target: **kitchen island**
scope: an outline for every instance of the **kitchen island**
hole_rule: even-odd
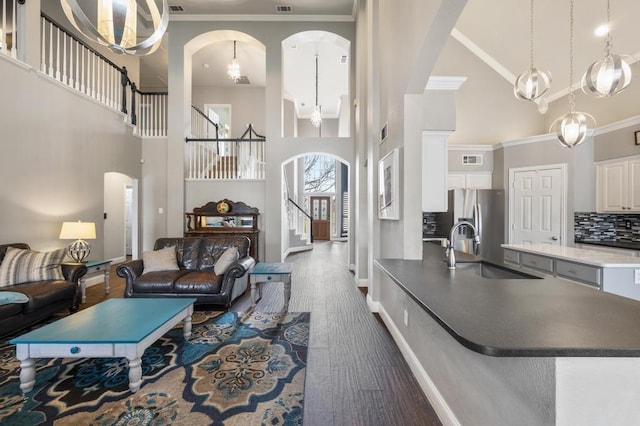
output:
[[[594,288],[544,275],[522,279],[486,279],[463,267],[450,271],[444,261],[444,250],[438,245],[425,243],[423,260],[379,259],[375,262],[379,269],[379,311],[445,424],[633,424],[640,424],[640,309],[640,302],[601,292]]]

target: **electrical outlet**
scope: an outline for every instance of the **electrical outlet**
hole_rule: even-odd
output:
[[[405,327],[408,327],[408,322],[409,318],[408,317],[408,313],[406,309],[404,311],[404,317],[403,319]],[[638,271],[640,271],[639,269]],[[636,275],[638,275],[637,273]]]
[[[640,285],[640,269],[634,269],[634,284],[639,285]]]
[[[158,212],[159,214],[163,214],[164,212],[164,210],[161,206],[159,209],[158,207]]]

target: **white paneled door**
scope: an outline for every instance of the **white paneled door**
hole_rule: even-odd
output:
[[[510,242],[517,244],[550,244],[561,245],[563,232],[563,168],[558,166],[553,168],[521,169],[510,172],[512,189],[511,200],[511,235]]]

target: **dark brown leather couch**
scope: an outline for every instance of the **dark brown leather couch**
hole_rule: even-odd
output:
[[[245,275],[255,264],[255,260],[249,256],[250,240],[244,236],[222,236],[171,238],[160,238],[155,242],[154,251],[175,245],[179,270],[149,272],[143,275],[144,267],[142,258],[119,265],[116,271],[119,276],[125,278],[126,282],[124,297],[195,297],[197,304],[214,304],[229,307],[233,301],[246,290],[247,282]],[[214,268],[216,262],[226,249],[233,246],[238,247],[239,259],[231,265],[222,276],[215,275]]]
[[[29,303],[14,303],[0,306],[0,336],[4,336],[41,321],[61,310],[67,309],[72,313],[78,310],[81,299],[81,290],[78,282],[80,278],[86,274],[87,268],[82,264],[61,264],[64,280],[52,280],[24,283],[0,288],[0,291],[10,291],[22,293],[29,297]],[[0,244],[0,264],[4,258],[7,248],[11,247],[23,249],[30,249],[29,245],[22,243]]]

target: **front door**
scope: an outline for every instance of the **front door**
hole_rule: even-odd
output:
[[[312,227],[313,240],[330,240],[330,197],[326,196],[310,196],[311,214],[313,220]]]
[[[553,166],[548,168],[522,169],[511,172],[512,203],[511,231],[510,242],[516,244],[549,244],[562,245],[563,223],[563,167]]]

